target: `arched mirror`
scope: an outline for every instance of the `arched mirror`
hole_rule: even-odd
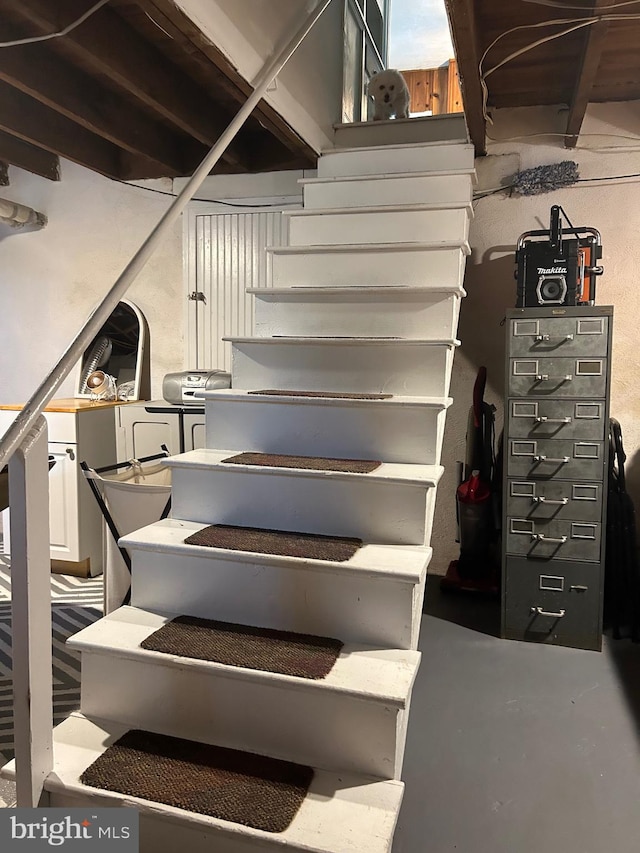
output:
[[[87,386],[87,381],[97,370],[112,378],[120,398],[129,400],[150,399],[150,377],[148,333],[148,325],[140,309],[128,300],[121,300],[83,355],[77,393],[79,397],[92,397],[91,383]]]

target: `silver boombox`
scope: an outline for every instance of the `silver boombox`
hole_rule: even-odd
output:
[[[180,405],[204,405],[204,400],[198,395],[205,391],[228,388],[231,386],[231,374],[221,370],[192,370],[166,374],[163,380],[162,393],[165,400],[170,403]]]

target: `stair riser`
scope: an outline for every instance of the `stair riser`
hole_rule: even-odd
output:
[[[147,813],[140,813],[139,821],[140,844],[138,853],[176,853],[181,850],[190,853],[282,853],[283,849],[279,834],[274,834],[273,841],[244,837],[236,832],[219,830],[211,831],[199,824],[189,824],[188,818],[179,821],[161,818]],[[55,808],[80,808],[87,810],[93,808],[121,806],[121,800],[109,795],[106,791],[96,789],[86,796],[80,796],[65,792],[56,791],[50,794],[48,806]],[[289,844],[285,849],[294,853],[308,853],[308,848]],[[130,803],[134,808],[138,803]]]
[[[347,181],[333,181],[326,183],[310,183],[303,185],[304,209],[340,208],[351,208],[365,206],[442,203],[468,203],[472,197],[472,183],[470,174],[454,175],[423,176],[417,175],[389,178],[373,177],[369,180]]]
[[[248,471],[229,465],[229,469],[174,468],[172,476],[172,517],[209,524],[216,523],[305,532],[326,535],[357,537],[374,544],[429,544],[427,518],[431,518],[432,510],[425,514],[426,498],[434,489],[424,486],[403,483],[375,481],[363,476],[351,478],[299,475],[260,470]]]
[[[318,177],[390,174],[468,169],[472,169],[474,164],[474,150],[472,145],[464,144],[438,145],[414,146],[398,148],[384,148],[367,151],[358,150],[350,151],[338,151],[326,154],[318,160]]]
[[[462,286],[464,275],[466,257],[461,249],[416,249],[404,248],[400,245],[397,250],[378,250],[374,247],[352,251],[336,251],[326,250],[301,253],[271,252],[273,287],[326,286],[388,286],[395,285],[422,286],[438,288],[444,285]]]
[[[238,831],[218,829],[210,830],[200,824],[190,823],[188,817],[179,820],[160,817],[141,811],[139,819],[140,842],[139,853],[176,853],[181,850],[190,853],[284,853],[310,853],[307,843],[296,844],[289,841],[283,847],[282,834],[274,834],[258,839],[244,836]],[[64,792],[53,792],[50,796],[49,807],[90,809],[100,807],[117,807],[121,805],[121,800],[109,795],[106,791],[96,789],[87,796],[79,796]],[[384,853],[391,853],[392,840],[384,849]],[[394,825],[390,823],[388,831],[392,837]],[[375,853],[382,853],[382,847],[376,847]],[[326,796],[331,797],[333,793],[327,789]]]
[[[469,211],[463,207],[450,209],[385,211],[377,212],[353,212],[341,214],[323,213],[308,215],[292,214],[289,218],[289,242],[291,246],[357,244],[371,244],[395,242],[420,242],[426,239],[435,242],[465,242],[469,236]]]
[[[432,142],[454,141],[464,144],[468,139],[468,133],[463,113],[459,113],[400,120],[381,122],[348,123],[334,126],[334,142],[336,147],[351,148],[369,146],[373,147],[414,143],[418,144]]]
[[[333,458],[366,458],[389,462],[413,464],[439,464],[446,416],[446,410],[408,405],[325,405],[272,402],[273,398],[258,397],[262,402],[215,400],[206,402],[206,446],[212,449],[220,448],[296,455],[317,455]]]
[[[296,344],[283,341],[279,344],[255,342],[234,344],[232,348],[232,386],[242,390],[276,389],[286,390],[327,391],[353,393],[388,393],[406,396],[448,396],[454,351],[453,347],[445,345],[424,345],[396,342],[347,344],[336,340],[330,345]]]
[[[332,771],[360,773],[386,779],[396,778],[400,709],[393,705],[352,697],[331,690],[307,689],[297,684],[269,684],[265,679],[245,680],[211,672],[205,674],[189,668],[152,663],[148,658],[136,660],[86,652],[82,653],[82,687],[81,710],[85,715],[114,720],[131,727],[267,755]]]
[[[310,336],[334,335],[339,336],[360,335],[400,337],[412,339],[427,338],[456,338],[461,298],[455,295],[436,294],[428,295],[405,294],[400,287],[395,294],[376,295],[370,292],[358,294],[356,287],[347,295],[307,293],[301,288],[290,294],[267,294],[256,296],[254,333],[259,336],[289,335]]]
[[[132,605],[153,611],[167,611],[169,601],[172,612],[198,617],[317,635],[338,637],[346,642],[402,649],[416,649],[421,616],[420,585],[383,578],[361,577],[356,572],[339,574],[308,569],[303,563],[290,567],[263,564],[258,559],[246,563],[212,556],[199,558],[165,553],[133,550]]]

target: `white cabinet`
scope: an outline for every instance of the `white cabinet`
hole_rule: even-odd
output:
[[[116,411],[116,436],[118,461],[144,457],[160,453],[162,445],[166,445],[172,455],[191,450],[205,447],[205,421],[204,408],[193,406],[184,406],[169,404],[163,400],[136,402],[120,408]]]
[[[49,454],[54,457],[55,463],[49,474],[50,508],[50,553],[54,568],[80,574],[98,575],[102,570],[102,515],[79,466],[79,461],[85,461],[93,468],[116,463],[116,449],[114,412],[121,408],[119,404],[99,402],[93,403],[85,399],[53,400],[44,412],[48,427]],[[0,407],[0,434],[4,433],[17,414],[18,407]],[[5,552],[10,552],[8,518],[4,518]]]

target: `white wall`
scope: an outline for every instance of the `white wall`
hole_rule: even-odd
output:
[[[499,325],[506,312],[515,306],[514,253],[517,238],[525,231],[548,227],[550,205],[561,204],[575,226],[593,226],[602,233],[604,274],[598,279],[597,304],[615,306],[614,324],[611,414],[621,422],[628,458],[629,484],[636,506],[640,509],[640,178],[617,181],[580,183],[569,188],[543,195],[511,198],[502,193],[477,201],[470,236],[472,255],[468,262],[465,286],[469,294],[462,306],[459,336],[463,345],[456,355],[452,385],[454,404],[448,413],[444,456],[445,476],[440,485],[434,530],[434,559],[431,570],[442,574],[458,553],[455,537],[455,460],[464,458],[464,438],[474,379],[479,365],[487,365],[489,376],[486,400],[498,404],[501,427],[504,362],[504,329]],[[489,157],[477,162],[483,172],[483,188],[498,185],[501,168],[498,155],[516,154],[521,169],[568,160],[577,161],[582,178],[640,173],[640,103],[591,105],[577,150],[563,149],[563,131],[566,121],[566,108],[503,110],[494,112],[494,126],[488,128],[489,135],[507,142],[489,144]]]
[[[278,77],[275,88],[264,97],[316,151],[333,146],[333,123],[340,121],[342,92],[343,0],[333,0]],[[316,0],[307,0],[306,4],[298,0],[176,0],[177,5],[194,21],[201,30],[225,55],[246,80],[253,81],[267,61],[287,42],[304,18],[304,10],[317,5]]]
[[[0,224],[0,404],[23,402],[34,391],[157,222],[170,203],[170,198],[103,178],[73,163],[61,162],[61,182],[52,182],[13,167],[9,168],[10,186],[2,189],[3,197],[28,205],[48,216],[48,225],[40,231],[17,231]],[[180,221],[129,290],[128,297],[140,307],[150,326],[152,382],[152,396],[161,396],[161,383],[164,373],[183,368],[183,334],[182,233]],[[78,371],[73,381],[67,381],[57,396],[73,396]],[[156,187],[170,189],[169,182],[147,182]]]

